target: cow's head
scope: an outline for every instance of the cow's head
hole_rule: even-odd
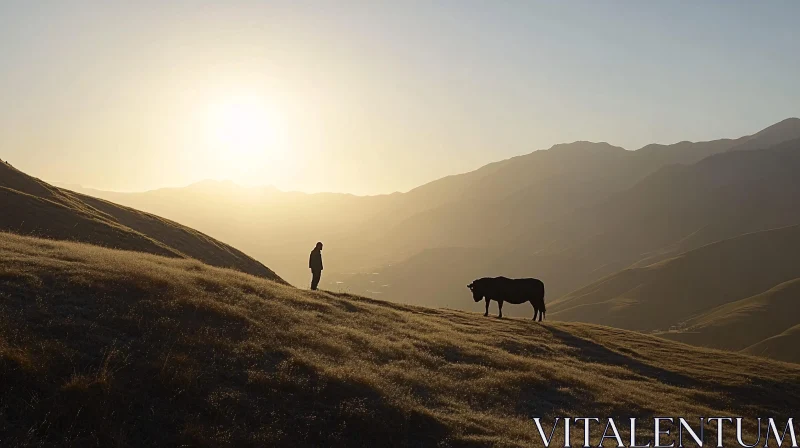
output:
[[[468,285],[466,286],[471,290],[473,297],[474,301],[477,302],[483,299],[484,295],[484,294],[480,287],[474,281]]]

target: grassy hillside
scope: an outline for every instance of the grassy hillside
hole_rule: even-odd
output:
[[[200,232],[160,217],[91,197],[57,188],[25,174],[5,163],[0,162],[0,201],[3,205],[3,211],[0,215],[0,231],[10,231],[15,233],[53,239],[78,241],[107,247],[144,252],[170,257],[193,258],[215,266],[230,268],[255,275],[276,280],[281,280],[273,271],[243,253]]]
[[[800,308],[800,277],[777,285],[763,293],[720,306],[689,320],[681,325],[681,331],[665,333],[664,337],[692,344],[731,350],[741,350],[789,330],[800,323],[800,317],[797,313]]]
[[[753,345],[743,350],[743,352],[755,355],[769,357],[775,359],[791,362],[800,363],[800,350],[797,349],[800,347],[800,323],[778,335],[768,338]]]
[[[537,434],[531,416],[694,416],[725,415],[789,417],[800,399],[800,367],[749,356],[697,348],[646,335],[594,325],[487,318],[478,314],[398,305],[351,296],[298,290],[280,283],[187,260],[167,258],[84,245],[0,234],[0,440],[2,446],[440,446],[535,446]]]
[[[550,304],[548,311],[553,318],[596,323],[644,331],[664,330],[717,307],[762,293],[779,284],[800,277],[800,225],[785,228],[749,234],[708,245],[665,261],[641,268],[629,268],[578,290]],[[708,319],[707,324],[716,319]],[[753,321],[747,325],[756,325]],[[758,325],[769,325],[765,322]]]
[[[699,346],[748,352],[787,361],[798,360],[796,350],[790,350],[789,341],[796,341],[797,335],[789,330],[800,322],[797,312],[800,307],[800,225],[774,230],[752,233],[705,246],[649,266],[628,268],[598,281],[549,304],[549,315],[556,319],[595,323],[642,331],[656,331],[662,337]],[[765,345],[758,345],[766,340],[771,340]]]

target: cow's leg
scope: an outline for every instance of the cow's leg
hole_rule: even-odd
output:
[[[536,321],[537,317],[537,316],[539,312],[538,308],[533,307],[535,308],[534,309],[533,321]]]
[[[485,297],[485,312],[484,316],[488,316],[489,311],[490,299],[489,297]]]
[[[502,310],[503,302],[502,300],[498,300],[499,312],[498,318],[502,318]]]
[[[541,322],[544,316],[545,312],[546,311],[541,311],[539,315],[539,322]]]

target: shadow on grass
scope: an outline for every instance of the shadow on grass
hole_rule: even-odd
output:
[[[767,379],[750,377],[746,384],[718,386],[713,389],[722,393],[725,397],[712,404],[721,408],[732,408],[743,414],[764,415],[774,415],[778,417],[790,417],[796,414],[797,405],[800,401],[800,378],[795,378],[780,382]]]
[[[524,386],[520,389],[519,398],[516,407],[516,412],[529,418],[540,417],[548,417],[546,418],[573,416],[576,410],[591,410],[591,414],[606,417],[612,417],[616,419],[626,419],[634,416],[646,420],[657,414],[654,409],[629,403],[603,403],[598,401],[593,393],[589,391],[571,388],[566,385],[552,385],[548,387],[536,387],[537,385]]]
[[[580,359],[588,362],[622,367],[637,375],[675,386],[684,387],[694,387],[703,386],[702,382],[690,377],[642,362],[612,350],[604,346],[553,327],[547,327],[548,331],[555,337],[568,346],[577,350],[576,356]]]

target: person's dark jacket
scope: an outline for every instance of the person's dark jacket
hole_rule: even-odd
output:
[[[309,263],[309,268],[312,270],[319,271],[323,270],[323,264],[322,260],[321,251],[315,248],[310,254]]]

